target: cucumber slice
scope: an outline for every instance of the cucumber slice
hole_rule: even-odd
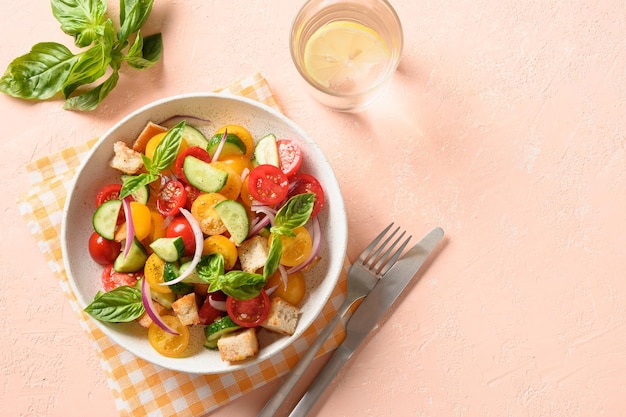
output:
[[[149,245],[152,250],[163,260],[167,262],[175,262],[181,258],[185,251],[184,239],[180,236],[176,237],[169,238],[165,237],[159,238],[154,241]]]
[[[218,169],[206,162],[192,156],[187,156],[184,161],[183,165],[183,169],[185,176],[191,185],[197,188],[201,191],[209,193],[220,191],[223,188],[227,181],[228,173]]]
[[[220,319],[206,326],[204,330],[205,334],[205,338],[204,347],[211,349],[217,349],[217,343],[218,339],[224,335],[235,331],[241,328],[241,327],[234,323],[229,316],[225,316]]]
[[[152,299],[161,305],[171,311],[171,306],[174,301],[176,301],[176,295],[174,292],[164,293],[160,293],[150,289],[150,295]]]
[[[92,224],[96,232],[104,238],[108,240],[113,240],[114,238],[118,217],[122,204],[122,200],[108,200],[97,208],[92,218]]]
[[[223,200],[213,207],[219,215],[221,219],[231,236],[236,245],[240,244],[247,238],[249,231],[249,220],[247,212],[243,204],[233,200]]]
[[[206,150],[209,142],[205,135],[201,131],[194,127],[186,124],[183,130],[182,135],[185,140],[189,146],[198,146]]]
[[[247,150],[245,143],[237,136],[233,134],[227,134],[224,145],[221,151],[221,155],[245,155]],[[213,157],[223,137],[223,133],[218,133],[211,138],[207,147],[207,150],[211,157]]]
[[[170,262],[166,262],[164,266],[163,275],[165,282],[171,281],[175,279],[179,276],[179,269],[175,264]],[[194,287],[193,284],[181,282],[174,284],[168,286],[174,294],[181,295],[185,295],[190,293],[194,291]]]
[[[134,200],[134,201],[139,202],[143,204],[147,204],[148,201],[150,196],[150,190],[148,186],[144,185],[134,192],[130,194]],[[122,175],[121,178],[123,182],[132,177],[131,175]]]
[[[185,278],[184,278],[182,282],[193,284],[207,284],[207,282],[201,278],[198,274],[195,269]],[[181,274],[185,272],[187,268],[189,268],[191,264],[191,260],[186,262],[182,263],[179,268],[179,271]]]
[[[279,157],[277,145],[276,140],[276,136],[273,134],[269,134],[259,139],[255,147],[254,154],[254,162],[255,166],[258,165],[269,164],[274,166],[279,167]]]
[[[129,273],[138,271],[143,268],[148,256],[146,250],[139,240],[135,237],[129,251],[128,255],[124,258],[124,250],[120,253],[114,262],[113,269],[118,272]]]

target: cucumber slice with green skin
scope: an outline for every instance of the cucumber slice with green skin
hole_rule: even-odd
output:
[[[171,305],[176,299],[176,294],[172,293],[173,292],[167,293],[159,293],[151,289],[150,290],[150,294],[151,298],[162,306],[170,310],[171,310]],[[135,288],[141,291],[142,285],[142,280],[145,278],[141,278],[136,281]]]
[[[185,140],[189,146],[198,146],[206,150],[209,142],[205,135],[201,131],[194,127],[186,124],[183,130],[182,135]]]
[[[227,181],[228,175],[225,171],[220,170],[201,160],[192,156],[187,156],[184,161],[183,165],[183,169],[185,176],[191,185],[202,191],[207,193],[218,192],[223,188]]]
[[[165,237],[159,238],[154,241],[149,245],[156,255],[166,262],[174,262],[179,260],[183,255],[185,251],[184,239],[180,236],[176,237],[169,238]]]
[[[124,250],[120,253],[114,262],[113,269],[118,272],[129,273],[138,271],[143,268],[148,256],[146,250],[139,240],[135,237],[132,243],[129,251],[126,257],[124,255]]]
[[[166,282],[172,281],[180,276],[179,268],[174,263],[170,262],[166,262],[164,266],[163,275],[165,283]],[[174,294],[181,295],[185,295],[190,293],[194,291],[194,286],[191,284],[183,282],[180,282],[175,284],[169,285],[169,287]]]
[[[186,278],[184,278],[182,282],[188,283],[191,284],[207,284],[207,282],[201,278],[200,277],[194,269]],[[191,260],[186,262],[182,263],[179,268],[179,271],[181,274],[185,272],[187,268],[189,268],[191,264]]]
[[[204,330],[205,334],[205,338],[204,347],[211,349],[217,349],[217,343],[218,339],[224,335],[235,331],[241,328],[241,327],[234,323],[229,316],[225,316],[220,319],[206,326]]]
[[[254,154],[254,162],[255,166],[260,165],[267,164],[279,167],[279,157],[276,139],[276,136],[273,134],[269,134],[259,139],[255,147]]]
[[[150,191],[149,186],[145,185],[136,190],[135,192],[131,193],[131,197],[135,200],[134,201],[144,204],[147,204],[148,201],[150,196]],[[128,178],[134,177],[130,175],[122,175],[121,178],[124,183]]]
[[[249,220],[247,212],[243,204],[233,200],[225,200],[216,204],[214,208],[219,215],[221,219],[231,236],[236,245],[240,244],[247,238],[249,231]]]
[[[242,140],[237,136],[233,134],[227,134],[221,153],[223,155],[245,155],[247,150],[246,146]],[[213,157],[223,137],[223,133],[218,133],[212,137],[209,141],[207,148],[207,152]]]
[[[114,239],[118,216],[122,205],[122,200],[108,200],[97,208],[92,218],[92,224],[95,230],[99,235],[108,240],[112,240]]]

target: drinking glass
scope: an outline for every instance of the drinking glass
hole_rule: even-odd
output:
[[[290,37],[290,50],[293,61],[298,71],[306,82],[310,93],[315,99],[332,110],[348,112],[359,111],[376,99],[384,90],[399,63],[403,45],[403,35],[401,23],[397,14],[389,2],[385,0],[309,0],[303,6],[294,20]]]

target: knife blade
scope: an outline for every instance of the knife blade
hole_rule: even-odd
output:
[[[329,384],[346,362],[350,359],[357,348],[382,318],[419,270],[434,249],[444,236],[444,230],[438,227],[434,229],[402,256],[376,285],[347,322],[345,339],[335,351],[288,417],[304,417],[310,410]]]

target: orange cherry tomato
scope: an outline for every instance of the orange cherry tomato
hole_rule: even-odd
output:
[[[178,335],[172,334],[167,332],[155,323],[151,324],[148,330],[148,339],[152,347],[159,353],[168,357],[182,357],[189,343],[190,337],[190,333],[188,328],[179,321],[178,317],[167,315],[160,318],[170,327],[178,333]]]

